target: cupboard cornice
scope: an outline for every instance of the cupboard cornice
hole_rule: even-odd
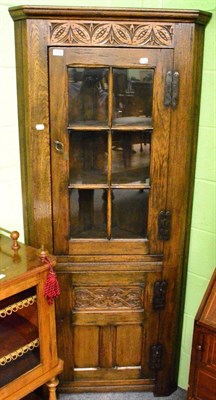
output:
[[[114,20],[118,19],[125,20],[129,20],[138,19],[147,21],[172,22],[177,22],[196,23],[206,25],[211,17],[211,13],[198,10],[181,10],[159,9],[154,9],[118,8],[97,8],[85,7],[81,8],[71,7],[73,8],[64,7],[26,6],[19,6],[8,9],[14,21],[28,18],[51,19],[55,18],[60,19],[79,19],[84,17],[96,20],[99,19]]]

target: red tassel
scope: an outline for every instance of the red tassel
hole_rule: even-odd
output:
[[[60,293],[60,289],[58,281],[55,273],[49,260],[47,256],[43,261],[49,265],[49,270],[46,283],[45,284],[44,291],[44,295],[47,300],[48,304],[53,304],[54,299],[58,297]]]

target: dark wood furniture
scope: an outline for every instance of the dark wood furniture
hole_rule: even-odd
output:
[[[196,316],[195,319],[191,360],[188,394],[187,399],[190,400],[215,400],[216,396],[216,269],[215,269],[203,299]]]
[[[21,159],[25,229],[25,236],[28,244],[38,247],[42,244],[57,256],[57,271],[62,291],[57,304],[57,329],[59,355],[64,361],[64,370],[60,378],[60,390],[66,392],[85,391],[152,390],[158,395],[170,394],[176,387],[187,259],[197,135],[204,29],[211,16],[208,12],[176,10],[108,9],[43,7],[22,6],[9,9],[15,24],[16,52]]]
[[[36,389],[46,383],[49,389],[49,400],[56,400],[56,387],[58,383],[57,375],[63,370],[63,362],[58,358],[57,353],[55,318],[54,303],[50,306],[44,296],[44,287],[47,277],[49,269],[48,265],[42,261],[36,249],[17,243],[19,233],[14,231],[11,235],[13,239],[13,246],[11,239],[1,234],[0,241],[0,353],[0,396],[1,400],[17,400],[22,398]],[[53,257],[51,263],[55,264]]]

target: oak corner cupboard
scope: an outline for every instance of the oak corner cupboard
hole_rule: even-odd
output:
[[[20,233],[15,231],[10,234],[13,240],[13,245],[10,238],[3,235],[0,236],[0,346],[0,396],[1,400],[18,400],[23,398],[46,383],[49,390],[48,396],[46,398],[50,400],[56,400],[56,388],[58,384],[57,376],[63,369],[63,362],[58,358],[57,349],[55,318],[55,308],[54,304],[48,304],[47,300],[44,296],[44,289],[47,279],[49,271],[49,267],[39,255],[38,250],[29,246],[16,243]],[[53,267],[55,263],[54,258],[50,256],[50,262]],[[0,231],[5,231],[1,227]]]
[[[189,10],[126,9],[19,6],[9,9],[15,25],[20,144],[26,243],[38,247],[43,245],[58,258],[57,271],[62,293],[57,303],[57,330],[59,355],[64,361],[64,370],[60,377],[60,392],[103,391],[130,391],[134,390],[153,391],[157,395],[168,395],[176,388],[190,224],[197,136],[204,33],[211,14],[203,11]]]

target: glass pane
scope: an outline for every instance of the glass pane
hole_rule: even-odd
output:
[[[83,124],[84,122],[90,125],[102,125],[107,121],[108,115],[108,69],[102,68],[68,68],[68,115],[69,125],[74,124]]]
[[[71,189],[70,192],[70,211],[71,233],[71,238],[102,238],[106,237],[106,227],[107,223],[106,219],[107,211],[107,197],[106,190],[84,189]]]
[[[150,180],[150,160],[151,130],[148,130],[144,132],[112,132],[112,183],[144,183],[149,184]]]
[[[153,87],[153,69],[113,69],[113,90],[114,94],[113,111],[113,125],[141,125],[152,127],[152,109]]]
[[[148,206],[149,190],[134,190],[116,189],[112,191],[112,227],[111,234],[112,238],[146,238],[147,234],[147,224]]]
[[[0,388],[34,368],[36,366],[40,364],[39,337],[38,320],[36,291],[36,286],[1,301],[0,302],[0,317],[1,321],[0,326],[0,341],[1,345],[0,350]]]
[[[70,153],[70,183],[92,183],[96,184],[101,183],[107,183],[107,132],[84,132],[70,131],[69,141],[70,147],[69,151]]]

